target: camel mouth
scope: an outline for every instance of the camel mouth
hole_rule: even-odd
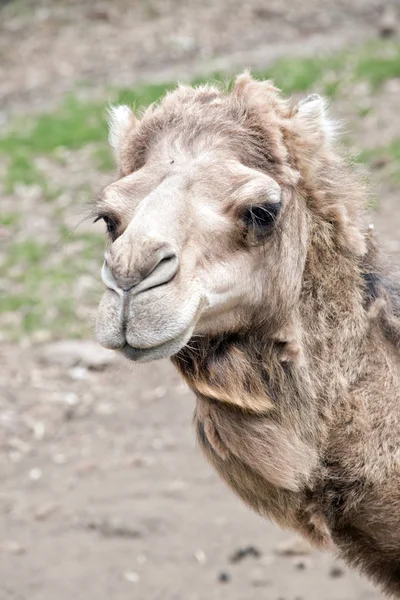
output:
[[[142,363],[149,362],[163,358],[169,358],[178,353],[188,342],[192,336],[194,328],[194,326],[190,326],[189,328],[179,335],[172,339],[155,346],[147,348],[140,348],[134,347],[127,343],[118,351],[127,359],[134,362]]]

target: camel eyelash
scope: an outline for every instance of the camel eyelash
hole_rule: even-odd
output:
[[[277,220],[281,207],[281,202],[276,203],[272,203],[256,205],[247,208],[242,217],[247,229],[258,236],[262,237],[271,231]]]
[[[98,215],[94,220],[93,222],[95,223],[101,220],[103,220],[106,225],[107,231],[111,236],[115,235],[116,232],[118,228],[118,225],[115,219],[108,215]]]

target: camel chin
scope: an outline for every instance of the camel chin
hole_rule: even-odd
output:
[[[193,327],[189,327],[191,328],[174,338],[161,344],[148,348],[137,348],[133,347],[127,343],[119,351],[127,360],[139,363],[144,363],[166,358],[170,358],[179,353],[179,351],[186,346],[192,335],[193,331]]]

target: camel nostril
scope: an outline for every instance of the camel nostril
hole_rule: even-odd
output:
[[[120,296],[122,296],[124,291],[122,287],[118,283],[115,278],[111,270],[107,259],[107,255],[105,255],[105,259],[101,271],[101,277],[105,286],[109,289],[114,291]]]
[[[107,287],[115,291],[122,297],[128,292],[133,295],[169,282],[175,275],[178,269],[179,263],[178,255],[172,247],[168,244],[157,245],[156,249],[150,252],[143,253],[142,257],[138,256],[134,256],[130,264],[124,263],[114,256],[105,256],[105,261],[102,270],[102,278]]]
[[[172,280],[178,269],[179,262],[177,254],[170,249],[162,249],[159,253],[156,262],[147,275],[138,286],[138,291],[142,291],[162,285]]]
[[[172,254],[170,255],[165,257],[161,259],[157,265],[156,265],[155,269],[160,267],[163,266],[173,263],[177,257],[176,258],[176,254]]]

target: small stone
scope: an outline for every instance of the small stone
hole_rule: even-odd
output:
[[[398,95],[400,91],[400,80],[398,77],[394,79],[388,79],[384,85],[384,91],[389,93],[390,94],[394,94]]]
[[[93,8],[87,12],[87,16],[89,19],[101,21],[108,21],[110,18],[110,16],[106,9],[98,8]]]
[[[114,518],[106,518],[99,520],[91,520],[86,525],[87,529],[98,531],[103,537],[110,538],[114,537],[118,538],[133,539],[141,537],[141,533],[137,529],[133,528],[129,525],[124,523],[118,519]]]
[[[69,392],[64,396],[62,400],[67,406],[72,407],[77,406],[79,403],[79,399],[78,395],[72,392]]]
[[[136,559],[138,564],[141,565],[145,564],[147,561],[147,557],[143,554],[139,554]]]
[[[275,8],[271,9],[266,7],[256,7],[253,11],[255,17],[262,19],[269,19],[277,16],[277,14],[281,14],[279,10]]]
[[[37,468],[34,468],[30,470],[28,474],[30,480],[34,482],[35,482],[41,479],[43,475],[43,473],[41,469]]]
[[[226,572],[223,571],[218,574],[218,581],[221,583],[228,583],[231,579],[230,575]]]
[[[206,555],[203,550],[199,549],[194,553],[194,555],[196,559],[200,564],[204,564],[207,562],[207,558]]]
[[[131,457],[126,460],[126,466],[131,467],[129,466],[137,467],[141,467],[145,465],[145,460],[143,456],[139,455],[136,455]]]
[[[115,407],[112,403],[108,402],[100,402],[95,408],[96,415],[97,414],[101,416],[109,416],[115,413]]]
[[[371,169],[378,170],[382,169],[390,163],[390,157],[387,155],[383,155],[373,159],[370,164]]]
[[[230,556],[229,561],[232,563],[236,563],[241,561],[245,558],[250,557],[256,558],[260,558],[261,552],[255,547],[250,545],[238,549]]]
[[[97,463],[87,460],[89,461],[82,462],[77,466],[76,471],[77,475],[82,476],[88,475],[89,474],[97,470],[98,466]]]
[[[270,583],[266,577],[265,574],[265,570],[261,568],[256,568],[252,570],[250,574],[251,584],[254,587],[265,587],[269,585]]]
[[[8,453],[8,457],[11,462],[16,463],[20,462],[22,458],[22,454],[18,451],[11,451]]]
[[[151,445],[154,450],[161,450],[163,449],[165,445],[163,440],[158,438],[157,438],[153,440]]]
[[[138,583],[140,579],[139,574],[133,571],[125,571],[123,574],[123,578],[130,583]]]
[[[31,336],[31,340],[36,344],[41,344],[49,342],[51,339],[51,332],[48,330],[38,330],[34,332],[33,332]]]
[[[345,573],[343,569],[337,565],[332,567],[329,573],[329,576],[332,578],[339,578],[343,576],[344,576]]]
[[[379,32],[380,36],[385,38],[395,36],[398,26],[396,15],[394,11],[390,8],[387,8],[384,12],[381,18],[379,25]]]
[[[23,455],[29,454],[30,453],[32,449],[30,445],[23,440],[19,438],[15,437],[13,437],[9,439],[8,444],[12,450],[16,450],[17,451]]]
[[[10,540],[4,542],[0,544],[0,549],[8,552],[12,554],[21,555],[25,553],[26,551],[26,547],[18,542]]]
[[[124,460],[124,466],[129,467],[149,467],[153,466],[156,462],[154,458],[150,456],[139,455],[135,455],[131,457]]]
[[[37,421],[32,423],[32,427],[34,439],[38,441],[42,441],[44,439],[46,431],[46,427],[44,422],[40,421]]]
[[[69,407],[64,411],[63,418],[66,421],[70,421],[74,419],[76,417],[77,413],[76,409],[73,407]]]
[[[268,567],[275,563],[277,559],[276,558],[274,555],[265,555],[260,558],[259,563],[260,564],[264,566],[268,566]]]
[[[57,507],[57,505],[53,503],[49,503],[41,506],[36,509],[34,515],[36,520],[42,521],[47,519],[50,515],[56,511]]]
[[[57,453],[52,456],[52,460],[54,464],[61,465],[66,464],[68,460],[66,455],[62,453]]]
[[[266,579],[263,578],[259,579],[254,579],[251,581],[251,585],[256,588],[265,587],[269,586],[270,584],[270,582]]]
[[[78,367],[95,370],[101,370],[116,360],[116,356],[114,352],[103,348],[94,342],[82,340],[64,340],[44,345],[39,353],[42,362],[47,364],[56,365],[68,369],[72,369]]]
[[[187,488],[187,484],[185,481],[181,480],[174,480],[169,483],[168,487],[168,491],[172,492],[176,492],[185,490]]]
[[[278,555],[285,556],[298,556],[307,555],[312,552],[312,548],[309,543],[301,538],[296,537],[286,541],[280,544],[275,551]]]
[[[17,419],[17,415],[15,411],[10,410],[0,411],[0,424],[8,429],[12,427],[15,423]]]
[[[159,400],[165,397],[167,393],[167,388],[163,386],[159,386],[154,388],[146,390],[143,390],[142,396],[144,400],[148,401]]]
[[[77,366],[68,370],[68,373],[70,377],[74,380],[81,381],[86,379],[88,375],[88,372],[86,368],[82,366]]]

